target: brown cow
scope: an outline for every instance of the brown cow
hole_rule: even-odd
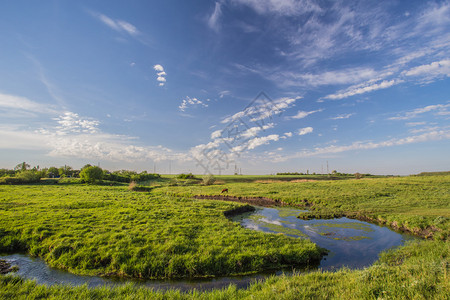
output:
[[[227,192],[228,194],[228,189],[226,188],[222,190],[221,193]]]

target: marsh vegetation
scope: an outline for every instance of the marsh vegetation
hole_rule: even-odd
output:
[[[78,274],[93,274],[149,278],[161,278],[214,276],[251,273],[269,269],[300,266],[318,262],[324,254],[323,250],[308,240],[292,238],[287,234],[269,234],[249,230],[228,219],[225,214],[250,209],[245,203],[192,199],[193,195],[217,195],[226,187],[230,196],[245,197],[265,197],[310,209],[299,216],[306,219],[345,216],[387,225],[428,239],[408,243],[402,247],[383,253],[374,265],[361,270],[344,269],[334,272],[314,272],[289,276],[278,276],[253,284],[249,289],[239,290],[234,287],[208,292],[181,293],[177,291],[159,292],[131,285],[122,287],[89,289],[85,287],[43,286],[9,275],[0,277],[0,298],[126,298],[142,299],[149,298],[197,299],[202,298],[256,298],[275,299],[313,298],[324,299],[344,297],[350,299],[395,298],[400,299],[445,299],[449,293],[449,283],[450,175],[340,180],[318,180],[285,176],[280,180],[272,177],[216,176],[214,184],[206,185],[189,179],[153,178],[142,184],[151,188],[138,192],[128,189],[126,185],[91,185],[62,183],[0,186],[0,251],[10,253],[21,251],[43,258],[49,265]]]

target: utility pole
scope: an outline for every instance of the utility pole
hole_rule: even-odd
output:
[[[329,174],[329,169],[328,160],[327,163],[327,174]]]

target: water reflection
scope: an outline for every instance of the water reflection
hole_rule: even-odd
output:
[[[259,207],[256,211],[243,214],[233,217],[232,220],[240,222],[244,227],[255,230],[271,233],[282,233],[288,236],[299,238],[308,238],[321,247],[331,251],[321,262],[320,267],[325,270],[330,270],[340,268],[345,266],[353,269],[366,267],[374,263],[378,258],[379,253],[390,248],[402,245],[407,239],[414,239],[411,236],[398,233],[386,227],[382,227],[365,222],[346,218],[342,218],[327,220],[302,220],[297,217],[302,210],[287,207],[267,208]]]
[[[362,268],[370,265],[378,258],[378,254],[382,251],[397,246],[402,245],[404,241],[413,237],[397,233],[387,228],[355,220],[344,218],[329,220],[301,220],[296,217],[302,210],[284,207],[268,208],[260,208],[253,212],[232,217],[233,221],[240,222],[244,227],[271,233],[280,233],[297,238],[308,238],[321,247],[328,249],[330,253],[321,261],[320,267],[325,270],[332,270],[346,266],[350,268]],[[114,279],[95,276],[88,276],[76,275],[63,270],[51,268],[41,259],[22,254],[0,255],[0,259],[5,259],[18,266],[19,270],[16,274],[21,277],[34,280],[39,284],[44,284],[48,285],[61,284],[76,286],[85,284],[89,287],[104,286],[115,286],[129,283],[152,288],[156,290],[178,289],[182,291],[199,290],[209,290],[227,287],[228,285],[233,284],[238,288],[245,288],[258,279],[263,279],[270,275],[293,274],[290,270],[268,272],[263,274],[244,276],[223,277],[204,279],[158,280]]]

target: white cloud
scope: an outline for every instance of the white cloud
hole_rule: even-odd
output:
[[[48,156],[61,157],[71,157],[101,160],[122,161],[133,162],[151,160],[155,161],[168,160],[188,161],[192,159],[186,154],[174,152],[170,149],[160,146],[144,146],[134,145],[133,143],[137,138],[121,135],[117,135],[101,132],[98,121],[87,118],[82,118],[78,114],[71,112],[67,112],[54,120],[55,124],[39,130],[29,130],[27,125],[22,127],[0,126],[0,149],[8,149],[41,150],[46,152]]]
[[[300,128],[298,131],[298,135],[305,135],[309,133],[312,133],[313,132],[313,128],[311,127],[307,127],[303,128]]]
[[[354,113],[351,113],[347,114],[342,114],[335,117],[329,118],[332,120],[347,119],[354,115]]]
[[[155,71],[160,72],[164,72],[164,69],[162,65],[158,64],[155,64],[157,65],[153,65],[155,66],[153,67]]]
[[[328,96],[323,97],[323,99],[329,99],[334,100],[346,98],[352,96],[366,93],[371,92],[376,90],[388,88],[392,86],[400,83],[404,81],[400,80],[391,80],[389,81],[385,80],[379,83],[367,85],[362,87],[359,84],[358,87],[351,87],[344,91],[339,92],[334,94],[326,95]]]
[[[270,101],[266,99],[262,101],[256,101],[244,110],[238,112],[231,116],[224,118],[220,123],[229,123],[235,121],[239,119],[250,119],[246,121],[253,122],[257,122],[280,114],[288,108],[294,105],[295,101],[302,98],[300,97],[293,98],[285,97]]]
[[[287,132],[283,134],[287,137],[292,137],[293,133],[292,135],[292,132]]]
[[[355,67],[357,68],[350,68],[342,70],[328,71],[314,74],[310,73],[301,73],[289,71],[285,72],[275,72],[268,77],[282,86],[302,86],[315,87],[325,85],[337,85],[358,83],[362,81],[377,77],[379,73],[370,68]]]
[[[320,110],[308,111],[298,111],[298,113],[297,114],[293,116],[287,117],[287,119],[301,119],[306,117],[314,113],[323,111],[323,109],[318,109]]]
[[[340,146],[333,145],[321,148],[316,148],[313,150],[300,152],[290,157],[286,157],[286,159],[296,158],[307,157],[326,154],[332,154],[344,152],[348,151],[361,150],[367,150],[388,147],[397,146],[430,141],[435,141],[447,139],[450,139],[450,130],[436,130],[419,135],[411,136],[403,138],[396,138],[385,141],[377,142],[355,142],[350,145]]]
[[[12,95],[0,93],[0,109],[17,110],[22,110],[32,112],[40,113],[53,114],[58,113],[58,111],[48,104],[41,104],[23,97]]]
[[[216,1],[213,13],[211,15],[208,19],[207,23],[210,28],[216,31],[218,31],[219,27],[219,20],[222,13],[221,8],[221,3]]]
[[[434,111],[437,111],[435,115],[447,115],[449,112],[450,104],[438,104],[434,105],[430,105],[425,107],[415,109],[398,116],[389,118],[389,120],[408,120],[416,117],[422,114]]]
[[[99,20],[112,29],[118,32],[124,32],[130,35],[135,36],[139,34],[139,32],[137,28],[133,25],[132,24],[125,21],[116,19],[116,20],[113,19],[103,14],[94,14]]]
[[[206,104],[202,101],[196,98],[191,98],[187,96],[183,99],[181,104],[180,104],[179,108],[183,113],[188,107],[189,106],[196,106],[198,105],[204,107],[208,107],[208,104]]]
[[[426,125],[426,122],[410,122],[406,123],[406,126],[410,126],[411,127],[415,126]]]
[[[71,112],[67,112],[62,115],[54,119],[60,125],[56,127],[56,135],[66,135],[72,133],[95,133],[99,132],[98,125],[101,123],[97,120],[89,119],[85,118],[81,118],[78,114]]]
[[[226,90],[219,92],[219,97],[222,98],[227,95],[230,95],[231,93],[230,91]]]
[[[269,144],[271,140],[272,141],[278,141],[279,139],[279,135],[275,134],[271,134],[271,135],[260,137],[256,137],[248,141],[248,143],[244,146],[238,146],[232,149],[234,150],[232,151],[239,152],[245,149],[251,150],[262,145]]]
[[[320,12],[321,10],[320,6],[314,1],[304,0],[300,1],[292,0],[231,0],[232,3],[241,5],[245,5],[251,8],[260,14],[276,14],[284,16],[291,16],[301,14],[305,14],[309,12]]]
[[[155,79],[159,82],[159,86],[164,86],[166,82],[166,78],[165,77],[163,77],[167,75],[165,71],[164,70],[163,66],[159,64],[157,64],[153,66],[154,70],[157,71],[157,79]]]
[[[407,76],[425,76],[429,78],[432,78],[444,75],[445,76],[450,77],[450,60],[446,59],[428,64],[415,67],[409,70],[404,72],[403,74]]]

